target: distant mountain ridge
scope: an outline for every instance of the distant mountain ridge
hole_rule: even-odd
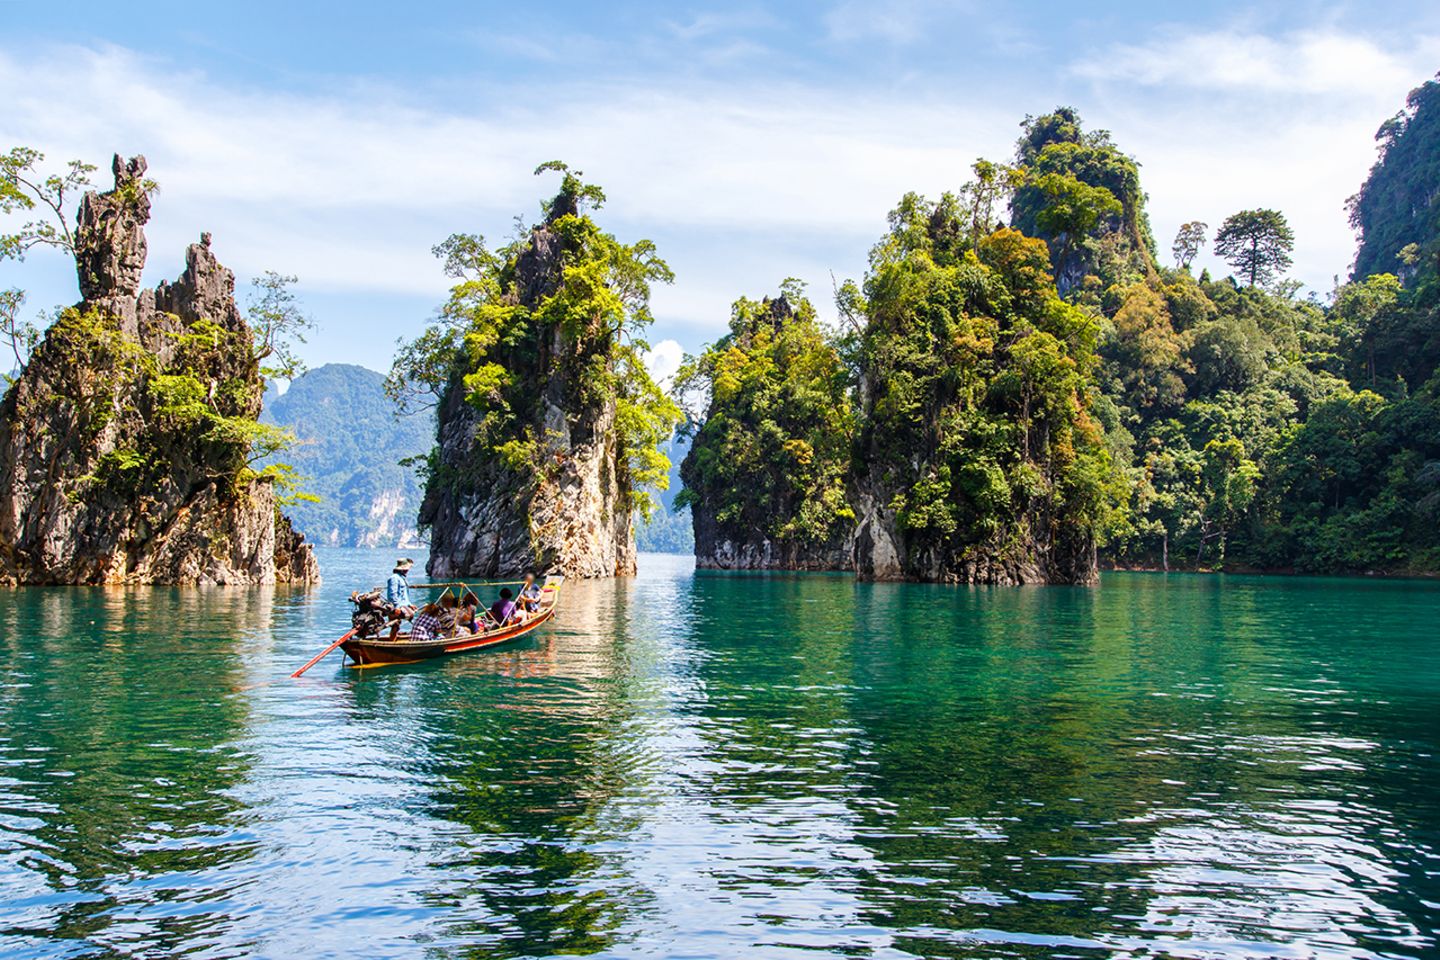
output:
[[[285,393],[267,392],[262,420],[293,429],[300,442],[277,458],[293,465],[301,476],[301,489],[322,498],[320,503],[299,502],[288,511],[294,523],[312,542],[334,546],[413,547],[420,543],[415,524],[422,491],[414,466],[402,466],[399,461],[428,452],[434,440],[433,418],[418,416],[396,418],[393,405],[383,392],[384,375],[356,364],[326,364],[296,378]]]
[[[683,485],[680,475],[680,465],[690,448],[690,440],[677,434],[661,446],[670,461],[669,487],[658,494],[658,505],[654,515],[648,523],[637,517],[635,528],[637,549],[646,552],[692,555],[694,551],[694,538],[691,513],[687,508],[676,509],[673,502]]]

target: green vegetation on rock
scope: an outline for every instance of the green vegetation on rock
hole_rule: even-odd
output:
[[[676,393],[707,398],[707,409],[694,419],[694,443],[680,470],[685,486],[675,505],[691,507],[701,519],[699,536],[701,551],[713,551],[719,541],[756,545],[770,542],[772,551],[798,559],[812,552],[835,552],[855,522],[845,491],[855,426],[850,374],[833,337],[818,322],[814,308],[798,281],[785,281],[776,299],[740,299],[733,305],[729,334],[684,364],[675,379]]]
[[[935,201],[908,194],[890,216],[890,233],[873,249],[863,289],[848,283],[837,292],[846,335],[824,334],[809,317],[782,335],[768,302],[739,301],[730,334],[688,364],[680,385],[706,390],[710,405],[683,472],[702,564],[715,555],[716,529],[737,540],[835,534],[854,516],[853,559],[862,575],[1003,582],[1082,579],[1095,542],[1113,564],[1161,567],[1292,569],[1314,572],[1430,572],[1440,567],[1440,198],[1440,81],[1414,90],[1405,111],[1380,129],[1381,159],[1350,206],[1361,240],[1355,275],[1328,300],[1296,298],[1297,284],[1285,278],[1295,237],[1282,212],[1263,208],[1236,212],[1214,233],[1215,252],[1237,271],[1225,280],[1189,271],[1210,235],[1206,223],[1185,222],[1173,243],[1174,269],[1157,264],[1136,163],[1103,131],[1086,131],[1074,109],[1025,120],[1014,166],[977,162],[972,183]],[[784,337],[801,337],[825,363],[796,363]],[[793,566],[795,557],[777,553],[751,565],[736,553],[717,565]],[[994,209],[1009,198],[1013,226],[995,226]]]
[[[1440,73],[1434,78],[1409,93],[1404,109],[1380,126],[1376,138],[1381,153],[1365,184],[1349,201],[1350,222],[1362,236],[1351,279],[1357,279],[1388,272],[1409,280],[1418,273],[1421,261],[1434,266],[1440,253],[1440,128]]]
[[[861,500],[870,500],[857,551],[862,574],[990,582],[1085,581],[1094,576],[1094,544],[1108,529],[1123,493],[1100,424],[1091,413],[1099,321],[1058,297],[1046,243],[1009,228],[973,233],[961,199],[948,194],[935,203],[911,194],[890,215],[891,232],[872,250],[860,308],[866,319],[858,350],[863,402],[857,471]]]
[[[674,279],[650,240],[626,244],[601,229],[588,211],[602,206],[604,193],[561,164],[549,162],[535,172],[559,171],[563,176],[560,192],[544,207],[543,220],[510,244],[493,251],[479,235],[456,234],[435,250],[456,282],[435,326],[402,347],[388,383],[389,394],[406,406],[439,404],[439,442],[428,469],[420,522],[431,530],[432,570],[471,574],[555,564],[576,575],[603,576],[633,570],[632,511],[647,517],[654,508],[653,491],[667,484],[670,464],[659,449],[679,420],[680,410],[650,378],[643,361],[651,284]],[[482,514],[489,529],[473,529]]]
[[[279,352],[295,331],[293,301],[281,302],[264,335],[247,324],[233,299],[234,277],[213,255],[208,233],[187,248],[184,273],[149,292],[139,290],[147,249],[144,233],[155,189],[143,157],[113,158],[114,189],[83,194],[71,230],[67,197],[83,186],[90,167],[72,162],[67,173],[42,176],[34,172],[41,155],[21,148],[0,159],[0,211],[40,210],[41,217],[0,238],[0,257],[20,257],[35,246],[50,245],[73,255],[82,301],[58,312],[45,330],[21,328],[11,312],[3,332],[21,369],[0,403],[0,478],[8,494],[0,508],[0,581],[15,583],[237,583],[312,582],[319,578],[315,558],[280,509],[296,497],[293,471],[281,463],[261,464],[288,444],[289,434],[258,419],[264,385],[260,360]],[[6,308],[24,301],[12,290]]]
[[[1023,176],[1011,202],[1012,226],[1027,236],[1046,240],[1059,291],[1075,300],[1078,288],[1092,301],[1095,293],[1113,284],[1130,282],[1153,273],[1155,250],[1136,161],[1118,148],[1107,130],[1086,131],[1075,109],[1062,106],[1050,114],[1025,119],[1015,158]]]

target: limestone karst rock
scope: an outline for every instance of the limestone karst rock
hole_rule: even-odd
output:
[[[719,523],[712,512],[702,507],[692,505],[696,566],[701,569],[732,570],[848,571],[853,569],[853,531],[845,528],[831,543],[815,544],[769,538],[762,535],[743,536]]]
[[[954,545],[920,543],[904,529],[888,499],[889,492],[876,472],[860,478],[856,507],[858,523],[854,539],[854,567],[860,579],[880,581],[906,580],[1011,586],[1029,584],[1094,584],[1100,580],[1095,539],[1086,531],[1062,527],[1054,537],[1035,532],[1051,529],[1043,504],[1035,503],[1031,513],[984,541],[973,542],[957,549]]]
[[[114,158],[115,187],[106,193],[87,193],[81,204],[75,241],[82,301],[57,319],[0,405],[0,582],[27,584],[245,584],[318,582],[320,572],[312,551],[279,510],[273,483],[247,471],[248,438],[243,433],[260,411],[263,386],[247,326],[234,301],[234,275],[214,258],[208,234],[187,249],[184,274],[152,291],[139,289],[147,250],[143,230],[150,213],[143,156],[126,161]]]
[[[841,501],[849,445],[849,403],[840,356],[821,331],[814,308],[798,286],[773,298],[742,298],[733,305],[729,334],[705,351],[692,366],[708,399],[704,417],[680,470],[693,523],[695,562],[702,569],[743,570],[852,570],[853,516]],[[730,386],[716,389],[723,378]]]
[[[428,571],[435,578],[509,575],[532,569],[590,578],[633,575],[637,557],[632,526],[631,480],[618,435],[616,399],[586,387],[584,376],[612,364],[610,333],[532,318],[533,332],[522,344],[500,348],[496,355],[519,382],[512,414],[522,436],[533,438],[534,454],[522,469],[506,464],[491,445],[480,440],[486,416],[467,400],[468,390],[459,373],[453,378],[438,407],[437,446],[419,522],[429,528],[431,547]],[[506,300],[530,310],[561,287],[566,239],[555,223],[577,212],[575,198],[562,192],[550,205],[544,221],[532,230],[510,273]]]

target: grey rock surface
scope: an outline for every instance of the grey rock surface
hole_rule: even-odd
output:
[[[263,386],[250,346],[250,332],[234,301],[234,275],[214,258],[207,235],[188,248],[183,276],[152,291],[138,289],[147,251],[143,230],[151,205],[143,183],[145,159],[115,157],[115,188],[105,194],[87,193],[79,209],[75,256],[84,300],[54,324],[0,405],[0,582],[18,584],[242,584],[319,582],[318,564],[309,545],[280,512],[272,482],[243,479],[245,443],[181,424],[156,392],[168,378],[181,374],[200,382],[206,404],[228,417],[254,418],[260,409]],[[185,347],[188,334],[202,346]]]
[[[539,354],[515,359],[533,393],[524,411],[517,411],[537,441],[534,469],[516,471],[476,440],[482,417],[466,400],[464,385],[458,378],[451,383],[438,409],[437,438],[438,469],[432,474],[420,512],[420,522],[429,528],[431,549],[427,572],[436,578],[509,576],[530,570],[560,572],[570,577],[591,578],[634,575],[637,559],[629,500],[629,478],[615,431],[616,403],[586,397],[575,378],[585,362],[595,359],[604,346],[586,334],[569,335],[558,325],[542,333]],[[529,245],[515,262],[515,296],[519,303],[534,305],[559,283],[563,241],[546,223],[532,230]],[[574,210],[562,205],[551,207],[550,220]]]

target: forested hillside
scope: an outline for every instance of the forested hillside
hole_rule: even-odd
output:
[[[1126,524],[1115,534],[1108,553],[1119,563],[1336,572],[1429,572],[1440,569],[1440,317],[1435,254],[1440,245],[1434,198],[1440,194],[1435,132],[1440,128],[1440,85],[1433,81],[1411,94],[1408,111],[1380,128],[1381,156],[1351,207],[1361,244],[1354,277],[1325,300],[1297,300],[1283,275],[1293,237],[1276,211],[1245,211],[1228,219],[1216,234],[1216,248],[1238,271],[1222,281],[1188,271],[1195,235],[1176,237],[1176,265],[1141,283],[1108,287],[1104,300],[1107,425],[1117,455],[1131,464],[1133,497]]]
[[[262,420],[290,428],[297,436],[296,446],[280,455],[299,473],[301,489],[319,498],[319,502],[297,502],[290,510],[297,527],[318,543],[348,546],[409,546],[417,543],[416,519],[421,493],[416,468],[400,461],[426,453],[433,442],[433,417],[418,415],[396,418],[394,404],[385,396],[383,375],[358,365],[330,364],[310,370],[296,378],[285,393],[267,395]]]
[[[691,360],[687,375],[711,397],[685,472],[685,500],[771,539],[794,535],[817,517],[826,536],[858,518],[857,565],[880,562],[923,577],[997,578],[955,569],[1008,557],[1049,563],[1063,533],[1097,538],[1106,562],[1144,567],[1410,573],[1440,569],[1440,84],[1433,80],[1411,93],[1405,110],[1379,128],[1380,158],[1349,207],[1360,243],[1352,279],[1324,297],[1301,298],[1287,275],[1295,239],[1282,210],[1239,210],[1217,225],[1185,222],[1162,263],[1145,212],[1139,164],[1105,131],[1088,130],[1071,107],[1024,120],[1013,162],[979,161],[966,187],[935,202],[909,194],[890,216],[891,233],[874,248],[865,285],[847,284],[838,291],[842,330],[807,330],[810,360],[777,359],[774,345],[795,334],[755,326],[740,300],[730,335]],[[1209,243],[1234,272],[1224,278],[1192,270],[1199,252]],[[1008,205],[1010,227],[995,222]]]

